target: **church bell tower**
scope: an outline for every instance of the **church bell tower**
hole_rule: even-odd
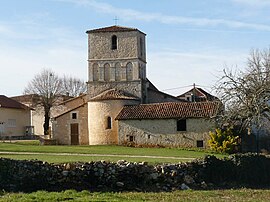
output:
[[[87,31],[88,37],[88,94],[89,98],[94,97],[107,90],[112,89],[121,90],[140,98],[142,103],[144,103],[146,98],[146,89],[145,85],[146,81],[146,55],[145,38],[146,34],[137,29],[119,26],[111,26],[98,29],[95,29]]]

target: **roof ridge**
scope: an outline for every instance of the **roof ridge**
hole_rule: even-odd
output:
[[[131,27],[122,26],[116,25],[111,26],[104,27],[88,30],[85,32],[87,33],[103,32],[113,32],[128,31],[138,31],[146,35],[146,34],[139,30],[139,29]]]
[[[7,108],[23,109],[28,110],[28,109],[30,110],[33,109],[23,104],[22,103],[15,100],[4,95],[0,95],[0,107]]]
[[[66,110],[62,112],[54,117],[53,116],[54,119],[59,117],[74,110],[85,105],[86,104],[88,103],[84,102],[80,104]]]
[[[58,104],[60,105],[64,104],[77,99],[82,98],[85,96],[87,96],[87,94],[85,93],[80,94],[79,96],[75,97],[73,97],[64,101]]]
[[[165,105],[174,104],[179,105],[183,104],[188,105],[202,104],[213,103],[215,102],[220,103],[220,101],[216,100],[218,101],[209,101],[193,102],[172,102],[174,101],[168,102],[153,103],[149,103],[139,104],[142,106],[157,105]]]
[[[107,100],[122,99],[126,99],[139,100],[139,98],[122,90],[113,88],[111,89],[109,89],[104,91],[90,99],[90,101]]]

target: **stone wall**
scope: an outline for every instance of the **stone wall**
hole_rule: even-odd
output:
[[[89,82],[88,85],[88,93],[89,99],[96,96],[105,91],[114,88],[118,90],[122,90],[125,92],[127,92],[139,98],[141,98],[142,94],[142,83],[140,79],[139,81],[135,81],[115,82],[98,82],[100,81],[94,82]]]
[[[265,188],[270,186],[270,177],[269,172],[270,162],[270,158],[261,155],[253,154],[231,156],[224,159],[218,159],[214,156],[207,156],[203,159],[198,159],[191,162],[173,164],[149,165],[145,162],[138,163],[127,162],[121,159],[116,163],[103,161],[83,163],[68,163],[56,165],[40,161],[23,161],[0,158],[0,190],[8,192],[31,192],[39,190],[56,191],[60,191],[70,189],[96,191],[138,191],[143,192],[168,191],[188,189],[213,189],[236,188],[250,187],[255,188]]]
[[[100,81],[102,82],[107,81],[105,82],[114,81],[122,81],[131,80],[131,79],[128,79],[127,74],[127,66],[130,62],[132,64],[132,80],[141,80],[139,79],[141,78],[145,79],[145,72],[142,76],[141,71],[145,71],[145,66],[140,60],[136,59],[109,59],[103,61],[93,60],[89,62],[88,74],[88,80],[91,81]],[[100,68],[104,68],[102,77],[100,77]],[[105,78],[105,71],[107,71],[109,76],[109,79]],[[98,69],[97,70],[96,75],[94,75],[96,70],[94,70],[94,69],[95,64],[96,65]],[[126,72],[126,76],[122,76],[122,72],[123,70]],[[121,78],[116,78],[116,74],[117,74],[121,75]]]
[[[137,31],[133,31],[129,32],[105,32],[89,33],[88,36],[88,58],[89,60],[94,59],[100,59],[107,60],[111,58],[119,58],[117,59],[126,58],[139,58],[143,60],[144,61],[146,60],[145,47],[144,45],[143,49],[144,49],[142,56],[139,52],[140,51],[139,44],[139,39],[142,38],[143,40],[143,45],[145,42],[145,35]],[[114,35],[118,36],[117,37],[117,49],[112,51],[111,46],[111,37]]]
[[[79,144],[82,145],[87,145],[89,144],[88,137],[88,123],[87,104],[86,104],[82,106],[69,112],[62,115],[56,118],[54,122],[53,133],[53,139],[56,139],[58,144],[62,144],[69,145],[71,144],[71,133],[70,124],[74,123],[78,123],[79,125]],[[72,113],[77,113],[77,119],[72,119]]]
[[[178,147],[178,146],[185,147],[197,147],[197,141],[203,141],[203,148],[207,147],[207,143],[209,139],[209,131],[214,129],[214,123],[208,120],[202,119],[187,119],[187,131],[177,131],[176,126],[176,119],[153,119],[149,120],[119,120],[119,144],[125,144],[130,142],[130,136],[134,136],[131,138],[135,144],[150,145],[156,145]]]
[[[138,104],[138,101],[134,100],[105,100],[101,101],[92,101],[88,102],[88,117],[89,123],[88,121],[89,135],[89,144],[91,145],[106,144],[118,144],[118,123],[115,119],[124,105],[131,105]],[[107,128],[107,118],[111,116],[111,128]]]
[[[139,31],[131,31],[125,32],[90,32],[88,35],[88,96],[91,98],[109,89],[115,88],[119,90],[123,90],[141,98],[145,97],[145,87],[143,87],[143,82],[146,78],[146,66],[145,35]],[[117,36],[117,49],[112,50],[111,45],[113,35]],[[131,65],[129,72],[128,64]],[[122,73],[126,71],[126,75]]]

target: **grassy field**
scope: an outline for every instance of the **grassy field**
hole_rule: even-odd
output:
[[[53,163],[67,162],[82,161],[93,161],[104,160],[116,162],[118,160],[123,159],[128,161],[137,162],[146,161],[150,163],[174,163],[191,160],[193,158],[198,158],[203,157],[207,154],[212,154],[205,151],[194,151],[186,150],[175,148],[138,148],[119,146],[115,145],[93,146],[65,146],[61,145],[55,146],[51,146],[39,145],[38,141],[21,141],[12,143],[8,142],[0,143],[0,152],[19,152],[16,154],[0,154],[0,157],[10,158],[17,159],[36,159]],[[219,157],[223,157],[226,155],[214,154]],[[30,152],[33,154],[23,154],[23,152]],[[61,156],[58,156],[59,153],[65,153]],[[93,154],[102,155],[104,156],[96,156]],[[116,156],[109,156],[111,155],[118,155]]]
[[[40,191],[28,194],[18,193],[0,193],[0,201],[7,202],[15,201],[18,202],[45,201],[85,201],[150,201],[202,201],[202,202],[209,201],[246,201],[244,202],[253,201],[269,201],[270,195],[270,190],[261,190],[241,189],[236,190],[222,190],[200,191],[194,191],[190,190],[186,191],[162,192],[158,193],[145,193],[133,192],[113,193],[109,192],[103,193],[97,192],[91,193],[87,191],[77,192],[73,190],[69,190],[62,192],[48,192]]]
[[[83,162],[98,161],[103,160],[112,162],[116,162],[119,160],[125,160],[131,162],[141,162],[145,161],[151,164],[170,163],[175,163],[184,162],[192,160],[193,159],[187,159],[179,157],[180,158],[174,159],[153,158],[137,157],[121,157],[101,156],[103,157],[95,156],[58,156],[46,154],[37,155],[27,154],[29,155],[15,154],[0,154],[0,157],[21,160],[38,160],[45,161],[51,163],[56,163],[77,162]]]
[[[4,157],[18,159],[36,159],[54,163],[64,162],[85,161],[91,161],[106,160],[115,162],[120,159],[124,159],[130,161],[146,161],[152,163],[162,163],[166,162],[171,163],[188,160],[184,158],[196,158],[203,157],[207,154],[213,154],[206,151],[192,151],[174,148],[137,148],[118,146],[42,146],[36,141],[28,141],[26,142],[19,142],[9,143],[11,142],[0,143],[0,152],[19,152],[15,154],[0,154],[0,157]],[[69,190],[61,192],[49,192],[41,191],[30,193],[10,193],[0,192],[0,202],[15,201],[21,202],[42,201],[269,201],[270,195],[270,190],[261,190],[239,189],[237,190],[219,190],[197,191],[193,190],[168,192],[151,193],[129,192],[118,193],[106,192],[94,192],[92,193],[87,191],[77,192],[73,190]],[[146,158],[145,155],[150,156],[159,156],[159,158]],[[59,153],[63,153],[65,154],[62,156],[53,155]],[[226,155],[214,154],[218,157],[223,157]],[[24,154],[21,152],[30,152],[33,154]],[[94,156],[94,154],[105,155],[103,156]],[[118,156],[108,156],[110,155],[120,155]],[[135,156],[137,157],[129,157],[129,155]],[[121,157],[124,155],[128,155],[123,158]],[[170,160],[169,157],[175,157]]]

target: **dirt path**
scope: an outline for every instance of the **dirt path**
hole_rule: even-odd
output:
[[[115,157],[126,158],[124,157],[133,158],[142,158],[159,159],[173,159],[189,160],[193,160],[196,158],[182,157],[162,156],[157,156],[139,155],[127,155],[109,154],[91,154],[73,153],[53,153],[35,152],[1,152],[0,150],[0,155],[2,154],[6,154],[6,155],[10,154],[23,155],[44,155],[61,156],[87,156],[92,157],[90,156],[105,157]]]

